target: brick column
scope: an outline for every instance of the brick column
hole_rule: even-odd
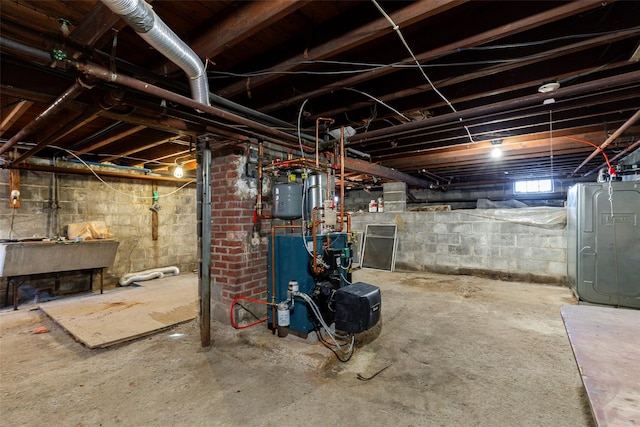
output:
[[[253,214],[257,193],[255,181],[244,177],[246,156],[234,152],[214,157],[211,164],[212,204],[211,261],[212,299],[212,316],[221,322],[229,322],[228,307],[234,298],[241,295],[265,300],[267,294],[266,265],[267,249],[266,239],[253,240]]]

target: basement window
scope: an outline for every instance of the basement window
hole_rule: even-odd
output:
[[[554,191],[553,186],[553,181],[550,179],[542,179],[538,180],[532,180],[518,181],[514,182],[514,193],[520,194],[527,193],[550,193]]]

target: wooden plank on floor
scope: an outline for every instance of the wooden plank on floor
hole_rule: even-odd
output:
[[[197,313],[197,275],[189,273],[181,275],[141,282],[138,287],[117,288],[101,295],[97,294],[46,302],[39,305],[42,310],[76,339],[90,348],[105,347],[147,335],[180,323],[194,319]]]
[[[579,305],[562,307],[561,311],[564,322],[591,406],[596,423],[600,426],[640,426],[640,336],[639,332],[640,320],[640,311],[636,310],[607,307]]]

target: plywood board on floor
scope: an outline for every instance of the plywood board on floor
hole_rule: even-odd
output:
[[[76,339],[90,348],[105,347],[150,334],[174,325],[194,319],[197,313],[197,275],[192,274],[181,275],[141,282],[139,286],[115,289],[105,293],[47,302],[39,305],[42,310]]]
[[[638,381],[638,367],[640,363],[640,337],[637,332],[640,321],[640,311],[610,307],[580,305],[562,307],[561,311],[565,325],[592,409],[595,421],[600,426],[640,426],[640,385]]]

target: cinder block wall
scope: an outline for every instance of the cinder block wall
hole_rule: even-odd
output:
[[[114,265],[105,270],[104,283],[106,287],[115,286],[122,275],[157,267],[176,266],[183,272],[197,270],[196,200],[195,183],[180,189],[183,183],[158,182],[159,204],[161,208],[158,213],[158,240],[152,240],[152,213],[149,209],[152,205],[152,181],[103,177],[108,186],[92,176],[59,174],[55,175],[47,172],[20,171],[20,209],[9,209],[9,170],[0,170],[0,240],[9,238],[12,220],[13,228],[10,238],[51,237],[63,236],[68,223],[100,220],[105,222],[114,238],[120,242]],[[6,280],[0,279],[0,302],[5,306]]]
[[[478,275],[506,280],[518,280],[543,283],[566,284],[566,229],[548,229],[471,215],[463,210],[443,212],[363,213],[352,214],[352,228],[364,232],[366,224],[396,224],[398,243],[396,257],[396,268],[403,270],[426,271],[445,273]]]

